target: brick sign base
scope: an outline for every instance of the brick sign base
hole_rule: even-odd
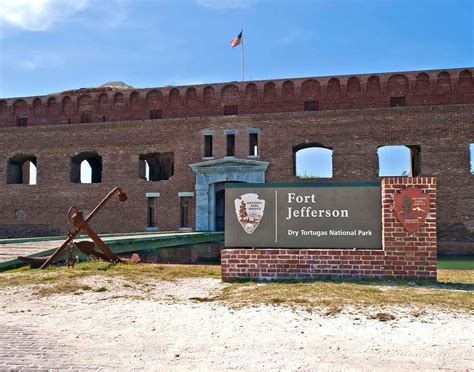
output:
[[[437,248],[436,227],[436,179],[423,177],[390,177],[382,179],[382,206],[383,246],[381,250],[371,249],[229,249],[223,249],[221,253],[222,277],[223,281],[232,281],[244,279],[262,280],[297,279],[314,279],[326,277],[365,278],[391,278],[436,279]],[[407,232],[396,218],[393,207],[394,197],[397,192],[403,189],[412,187],[419,188],[422,192],[430,195],[430,209],[425,222],[416,232]]]

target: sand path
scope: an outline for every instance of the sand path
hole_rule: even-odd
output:
[[[157,282],[152,285],[153,299],[138,300],[131,297],[137,294],[136,289],[124,288],[121,282],[103,281],[109,290],[101,293],[89,292],[80,295],[66,294],[40,298],[31,295],[31,288],[0,290],[0,369],[57,368],[61,369],[180,370],[413,370],[474,370],[474,317],[467,314],[457,314],[434,311],[418,317],[409,315],[414,309],[389,308],[384,310],[396,315],[397,320],[386,322],[367,318],[371,310],[362,311],[347,309],[333,317],[280,307],[258,306],[234,310],[224,304],[195,302],[189,298],[208,295],[226,286],[216,279],[187,279],[174,282]],[[100,279],[89,278],[97,286]]]

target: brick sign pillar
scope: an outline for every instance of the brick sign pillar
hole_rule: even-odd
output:
[[[424,177],[390,177],[382,179],[382,209],[383,249],[244,249],[234,248],[221,250],[222,281],[233,281],[241,279],[266,280],[289,279],[314,279],[324,277],[381,278],[436,279],[437,246],[436,231],[436,179]],[[395,214],[394,199],[403,189],[418,188],[423,195],[430,195],[429,210],[423,223],[416,231],[410,232],[404,227]]]

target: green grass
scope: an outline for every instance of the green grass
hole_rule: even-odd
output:
[[[8,271],[0,274],[0,289],[10,287],[31,285],[35,287],[34,293],[43,296],[59,293],[73,293],[82,290],[92,290],[96,292],[104,292],[108,289],[104,287],[94,288],[82,288],[81,279],[93,276],[97,276],[106,279],[120,278],[126,281],[128,285],[142,285],[147,282],[155,280],[173,281],[178,279],[203,277],[220,278],[220,266],[202,265],[165,265],[143,264],[134,265],[118,264],[112,264],[104,262],[86,262],[77,264],[73,268],[51,266],[44,270],[32,269],[25,267]]]
[[[235,283],[225,288],[213,300],[230,303],[237,308],[259,304],[304,308],[308,310],[317,309],[329,309],[330,314],[340,312],[344,307],[349,305],[358,308],[365,308],[395,306],[405,306],[414,307],[419,309],[428,308],[459,310],[474,312],[474,272],[447,272],[442,272],[438,281],[376,280],[321,280],[310,282],[272,282],[264,284],[250,282],[244,283]]]
[[[310,311],[320,309],[327,316],[336,315],[347,306],[358,308],[383,308],[389,306],[411,307],[416,311],[421,313],[426,309],[445,309],[455,311],[462,310],[474,313],[474,270],[438,270],[438,281],[382,280],[321,280],[309,282],[276,282],[264,283],[244,282],[225,285],[212,295],[207,297],[192,297],[191,300],[197,302],[219,302],[235,308],[247,306],[262,305],[281,306],[306,309]],[[168,265],[148,264],[128,265],[120,264],[116,265],[100,262],[87,262],[76,265],[72,270],[65,267],[51,267],[45,270],[34,270],[23,268],[0,273],[0,289],[28,286],[32,286],[31,293],[40,296],[49,296],[55,294],[85,294],[89,292],[104,292],[110,300],[119,294],[113,292],[113,283],[119,280],[123,280],[122,288],[130,288],[131,295],[136,295],[136,299],[153,298],[153,290],[149,283],[160,281],[172,281],[189,278],[209,278],[220,279],[221,271],[218,265]],[[89,277],[97,277],[104,280],[97,281],[96,288],[86,284],[92,282],[83,280]],[[381,321],[390,320],[390,316],[386,316],[383,310],[375,315]],[[112,285],[104,286],[104,282]]]
[[[474,270],[474,256],[469,255],[467,256],[458,256],[460,255],[451,256],[445,255],[447,256],[442,256],[438,257],[438,261],[437,266],[439,269],[454,270]]]

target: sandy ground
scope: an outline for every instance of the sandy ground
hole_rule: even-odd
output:
[[[28,368],[150,370],[349,370],[474,370],[474,316],[461,313],[428,312],[418,317],[411,315],[415,309],[387,308],[383,310],[396,316],[396,320],[385,322],[369,318],[377,309],[361,311],[349,308],[334,316],[326,316],[315,312],[297,311],[282,307],[258,306],[235,310],[226,305],[213,302],[196,302],[190,298],[208,296],[226,285],[215,279],[187,279],[174,282],[157,282],[148,287],[148,299],[137,299],[132,296],[140,295],[138,288],[127,288],[118,280],[87,278],[94,287],[105,286],[109,289],[100,293],[88,291],[82,294],[64,294],[41,298],[31,295],[32,288],[10,289],[0,291],[0,370]]]

